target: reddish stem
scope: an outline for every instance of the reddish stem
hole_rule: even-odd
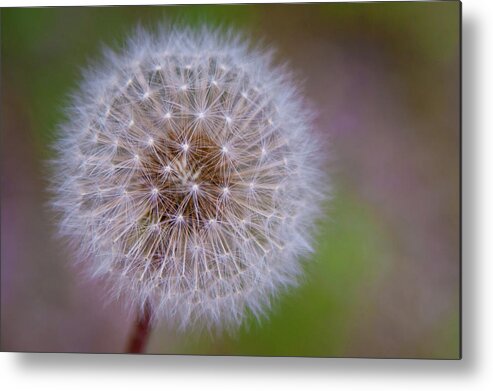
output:
[[[144,312],[139,314],[137,320],[127,347],[127,353],[144,353],[151,329],[151,309],[150,304],[146,301],[144,308]]]

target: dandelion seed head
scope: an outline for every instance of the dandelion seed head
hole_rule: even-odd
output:
[[[143,309],[145,301],[151,304],[156,320],[162,319],[181,328],[236,329],[250,312],[259,317],[282,287],[295,285],[300,274],[302,259],[311,252],[314,222],[326,193],[324,189],[319,142],[311,128],[311,118],[289,72],[272,64],[271,55],[252,47],[247,40],[233,33],[222,33],[205,28],[197,33],[188,30],[164,31],[155,35],[140,31],[121,52],[111,52],[100,66],[88,72],[74,101],[57,143],[57,156],[54,162],[54,207],[59,213],[59,232],[74,243],[80,259],[94,275],[108,277],[113,295],[128,297],[131,304]]]

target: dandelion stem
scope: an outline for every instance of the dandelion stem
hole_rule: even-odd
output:
[[[145,304],[143,313],[139,313],[127,347],[127,353],[144,353],[151,330],[151,309],[150,305],[147,301]]]

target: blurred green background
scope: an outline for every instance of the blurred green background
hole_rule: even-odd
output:
[[[70,92],[76,88],[82,68],[100,55],[102,44],[117,47],[139,22],[143,27],[179,23],[194,27],[204,23],[237,28],[277,49],[276,60],[288,63],[303,82],[304,91],[318,112],[315,128],[330,140],[329,158],[335,198],[327,207],[327,216],[321,221],[316,254],[307,262],[305,278],[300,287],[279,296],[268,316],[258,324],[252,320],[236,335],[215,337],[181,334],[162,326],[153,332],[148,353],[382,357],[458,358],[459,352],[459,250],[460,52],[460,4],[456,2],[284,4],[266,5],[15,8],[1,10],[2,177],[1,350],[40,351],[122,352],[135,315],[127,313],[121,303],[105,303],[105,285],[85,279],[81,270],[71,265],[69,252],[52,236],[53,225],[46,207],[46,161]]]

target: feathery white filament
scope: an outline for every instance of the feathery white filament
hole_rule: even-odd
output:
[[[121,54],[108,52],[105,63],[88,73],[70,112],[57,147],[54,206],[60,213],[60,232],[75,242],[82,258],[95,275],[109,275],[116,293],[124,293],[142,308],[146,299],[152,306],[157,317],[176,322],[181,327],[204,326],[208,328],[236,327],[244,320],[247,310],[259,315],[280,287],[294,284],[301,270],[300,257],[311,251],[310,236],[323,194],[318,143],[310,131],[310,117],[285,69],[272,66],[270,54],[249,49],[248,43],[231,33],[224,39],[219,33],[206,29],[199,32],[188,31],[162,32],[156,36],[140,31]]]

